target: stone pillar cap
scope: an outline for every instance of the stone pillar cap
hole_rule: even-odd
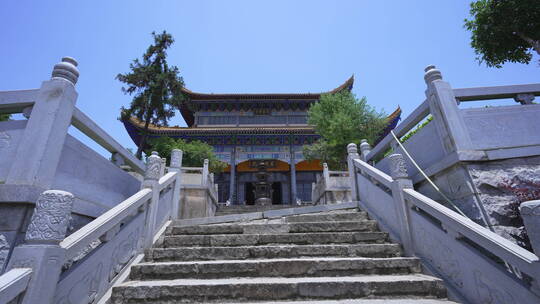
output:
[[[424,69],[425,73],[424,77],[426,84],[430,84],[432,82],[436,80],[442,80],[442,75],[440,71],[434,66],[436,65],[429,65]]]
[[[540,200],[530,200],[532,201],[527,201],[522,203],[519,208],[521,214],[525,214],[527,215],[529,214],[540,215],[540,207],[539,209],[540,204]]]
[[[79,72],[77,68],[78,64],[74,58],[70,57],[63,57],[61,62],[56,64],[53,69],[52,74],[52,79],[59,78],[65,79],[70,82],[74,85],[78,82]]]
[[[358,149],[357,151],[357,145],[355,143],[351,143],[347,145],[347,149],[348,153],[357,153]]]

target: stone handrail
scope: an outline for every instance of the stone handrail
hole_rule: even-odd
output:
[[[159,179],[159,189],[161,190],[167,187],[172,183],[175,181],[176,175],[179,173],[177,172],[169,172],[163,176]]]
[[[360,159],[354,144],[348,146],[351,183],[355,188],[353,200],[358,201],[360,207],[379,223],[382,229],[390,233],[391,238],[401,242],[407,255],[418,256],[428,271],[437,275],[443,279],[451,295],[465,303],[540,303],[540,295],[538,281],[540,277],[540,260],[538,256],[449,209],[414,190],[406,169],[403,157],[399,154],[389,155],[391,176],[386,175]],[[525,221],[525,228],[533,228]]]
[[[534,84],[515,85],[501,86],[485,87],[463,88],[453,90],[455,96],[457,100],[461,102],[476,101],[496,99],[515,98],[519,96],[517,95],[523,94],[535,96],[540,96],[540,86],[539,82]],[[521,102],[518,98],[517,102]]]
[[[408,132],[412,130],[415,126],[428,116],[430,112],[429,107],[427,100],[424,100],[418,107],[393,130],[397,137],[403,136]],[[386,151],[391,145],[393,138],[391,134],[387,134],[370,152],[369,150],[366,156],[362,153],[366,161],[369,161],[380,155]]]
[[[435,201],[411,189],[403,189],[403,191],[408,203],[425,211],[434,218],[439,220],[447,231],[449,230],[457,235],[458,238],[467,238],[501,259],[516,267],[522,272],[527,274],[534,278],[540,278],[540,258],[533,253],[492,232],[469,219],[458,214],[452,210],[443,206]]]
[[[0,109],[1,113],[6,113],[10,114],[15,113],[22,113],[24,109],[28,107],[33,105],[36,99],[39,89],[31,89],[27,90],[3,91],[0,91]]]
[[[81,252],[84,248],[88,247],[91,243],[105,235],[138,209],[152,197],[152,190],[148,189],[143,189],[131,197],[114,207],[91,222],[67,237],[64,240],[60,242],[60,246],[66,250],[66,259],[68,260],[72,259]]]
[[[55,190],[44,192],[39,198],[25,237],[25,244],[16,247],[8,265],[8,272],[0,277],[0,301],[21,294],[17,303],[31,303],[96,302],[102,298],[130,265],[142,255],[145,249],[151,247],[169,220],[177,219],[180,200],[181,164],[182,154],[181,150],[173,150],[171,164],[168,174],[161,176],[164,163],[155,152],[148,158],[144,180],[141,190],[65,238],[74,198],[71,193]]]
[[[517,102],[523,105],[531,104],[535,96],[540,96],[540,83],[534,84],[485,87],[452,89],[451,87],[441,89],[449,89],[452,93],[452,100],[456,105],[462,102],[489,100],[512,98]],[[428,100],[424,100],[420,105],[393,130],[396,136],[400,138],[405,135],[410,131],[429,115],[433,112],[433,108],[437,108],[434,112],[439,112],[439,107]],[[373,148],[362,153],[364,161],[372,161],[384,154],[392,145],[393,139],[392,135],[388,134]],[[426,73],[425,79],[428,84],[434,80],[438,80],[443,79],[438,70],[433,66],[429,66],[425,69]],[[445,117],[449,114],[459,115],[457,112],[453,113],[451,109],[443,109]],[[463,150],[472,149],[465,144],[461,147]],[[455,126],[449,126],[452,128],[459,128],[459,123]],[[454,130],[449,131],[451,134]],[[433,119],[440,119],[436,117]],[[454,132],[461,132],[457,130]]]
[[[13,301],[22,295],[25,291],[28,286],[31,276],[32,272],[32,268],[17,268],[9,271],[0,277],[0,303],[9,303]]]
[[[122,146],[112,137],[85,114],[77,108],[75,108],[73,114],[72,125],[97,143],[111,153],[120,155],[127,164],[136,172],[144,175],[145,165],[130,152]]]

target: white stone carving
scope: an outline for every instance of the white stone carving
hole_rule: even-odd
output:
[[[0,234],[0,274],[5,267],[7,263],[7,260],[9,252],[10,246],[6,238],[3,234]]]
[[[390,161],[390,171],[392,179],[408,178],[408,174],[407,172],[405,160],[401,154],[393,154],[388,157]]]
[[[358,152],[357,147],[357,145],[353,143],[351,143],[347,145],[347,150],[349,154],[356,154]]]
[[[70,57],[63,57],[62,62],[55,64],[52,74],[52,78],[61,78],[70,81],[74,86],[77,82],[79,76],[79,72],[77,68],[78,63],[74,58]]]
[[[147,161],[147,165],[145,175],[145,179],[150,180],[157,180],[160,178],[160,174],[162,162],[161,159],[158,155],[158,153],[154,151],[150,157],[148,157]]]
[[[362,139],[361,142],[360,146],[361,154],[364,160],[365,160],[367,156],[371,151],[371,147],[369,143],[368,143],[366,139]]]
[[[64,239],[70,221],[72,208],[74,197],[71,193],[57,190],[49,190],[42,193],[39,197],[36,203],[36,206],[26,233],[26,242],[54,242],[58,243]]]
[[[122,269],[131,259],[134,255],[135,256],[138,244],[138,240],[140,239],[140,229],[136,229],[136,230],[130,233],[127,238],[121,241],[113,250],[111,258],[112,262],[112,266],[110,270],[108,279],[110,283]]]
[[[182,151],[178,149],[174,149],[171,152],[170,168],[179,168],[181,167],[182,155]]]
[[[425,68],[425,73],[424,78],[427,85],[428,83],[428,85],[433,81],[438,80],[442,80],[442,75],[440,71],[433,65],[430,65]]]

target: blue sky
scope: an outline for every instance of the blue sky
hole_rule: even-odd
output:
[[[333,89],[354,74],[356,79],[353,92],[359,96],[366,96],[370,104],[389,113],[400,104],[406,117],[424,98],[423,68],[434,63],[454,88],[540,82],[540,69],[537,56],[531,65],[507,64],[501,69],[489,68],[476,62],[474,53],[469,44],[470,35],[463,27],[463,20],[468,17],[469,1],[454,0],[436,1],[386,1],[382,0],[360,1],[135,1],[47,1],[3,0],[0,5],[0,90],[38,88],[43,80],[47,80],[54,64],[67,55],[77,58],[81,75],[77,87],[79,94],[77,106],[126,147],[135,147],[118,119],[120,106],[127,106],[132,98],[121,93],[121,84],[115,78],[116,74],[128,71],[129,62],[141,55],[152,41],[150,32],[166,30],[177,40],[169,51],[169,63],[179,67],[188,89],[201,92],[318,92]],[[170,125],[185,125],[179,112]]]

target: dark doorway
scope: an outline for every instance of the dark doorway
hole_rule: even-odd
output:
[[[282,204],[282,197],[281,186],[281,182],[273,182],[272,185],[272,204]]]
[[[245,185],[245,195],[246,205],[254,205],[255,201],[254,185],[250,182],[246,182]]]

